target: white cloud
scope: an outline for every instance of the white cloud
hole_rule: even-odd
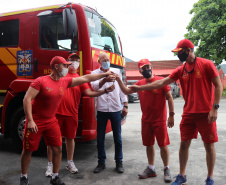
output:
[[[100,0],[83,0],[79,1],[74,1],[97,9],[97,11],[111,22],[116,28],[120,36],[122,42],[124,54],[127,57],[137,61],[143,58],[147,58],[150,60],[169,60],[178,59],[170,51],[175,48],[177,43],[184,38],[184,34],[187,32],[186,28],[192,16],[188,13],[192,8],[194,3],[198,2],[198,0],[138,0],[116,0],[112,1]],[[58,4],[67,4],[69,0],[47,0],[49,1],[39,0],[0,0],[0,13],[13,11]]]

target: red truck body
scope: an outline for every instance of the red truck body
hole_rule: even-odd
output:
[[[113,25],[104,18],[95,10],[89,7],[79,4],[69,4],[64,6],[60,5],[8,13],[0,14],[0,92],[5,94],[4,102],[2,108],[1,133],[7,138],[11,137],[17,144],[18,137],[22,140],[24,126],[23,97],[31,82],[36,78],[40,76],[49,75],[51,71],[49,63],[54,56],[61,56],[66,59],[71,51],[76,52],[80,57],[80,66],[78,72],[81,75],[87,74],[99,67],[98,58],[100,52],[107,52],[111,60],[111,67],[119,68],[125,80],[125,63],[123,58],[121,42]],[[81,99],[79,111],[79,123],[76,140],[79,141],[88,141],[96,138],[96,123],[95,98],[83,97]],[[72,37],[65,35],[64,17],[63,13],[64,9],[71,9],[75,11],[77,29],[75,33]],[[51,14],[43,15],[42,14],[49,10],[53,11]],[[107,127],[107,132],[112,131],[109,123]],[[126,121],[123,119],[122,124]]]

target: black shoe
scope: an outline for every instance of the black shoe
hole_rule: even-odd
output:
[[[28,178],[27,178],[24,176],[20,178],[20,185],[29,185],[29,183]]]
[[[121,162],[116,162],[116,166],[115,170],[119,173],[123,173],[124,172],[123,163]]]
[[[61,180],[59,176],[56,176],[53,180],[51,176],[50,184],[55,185],[65,185],[65,183]]]
[[[99,173],[105,169],[106,167],[104,163],[98,163],[97,167],[94,169],[94,173]]]

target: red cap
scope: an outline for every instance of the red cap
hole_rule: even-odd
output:
[[[68,59],[72,57],[73,56],[77,56],[80,60],[80,56],[79,55],[75,53],[71,53],[68,57],[67,60],[70,60]]]
[[[189,40],[188,39],[184,39],[182,40],[178,42],[180,43],[178,43],[176,48],[171,51],[173,52],[178,52],[184,48],[194,48],[194,47],[193,43]]]
[[[138,63],[138,68],[141,68],[146,65],[150,65],[151,64],[148,59],[141,59]]]
[[[53,57],[50,63],[50,66],[52,66],[56,64],[70,64],[73,62],[67,62],[63,57],[59,56],[54,56],[56,57]]]

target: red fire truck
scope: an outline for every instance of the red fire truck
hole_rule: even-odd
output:
[[[17,147],[21,150],[24,129],[25,117],[23,107],[23,97],[31,82],[37,77],[50,74],[51,71],[49,63],[54,56],[60,56],[67,58],[70,52],[76,52],[80,57],[80,67],[78,72],[80,75],[87,74],[99,67],[97,60],[99,53],[104,51],[108,53],[111,60],[111,67],[119,68],[125,81],[125,63],[123,57],[120,39],[114,26],[94,9],[84,5],[69,3],[65,5],[58,5],[14,12],[0,14],[0,90],[1,94],[0,98],[1,110],[1,133],[4,134],[4,138],[11,138]],[[79,123],[76,141],[88,141],[96,138],[95,98],[82,97],[79,110]],[[108,123],[107,132],[112,130]],[[122,124],[126,121],[124,117]]]

